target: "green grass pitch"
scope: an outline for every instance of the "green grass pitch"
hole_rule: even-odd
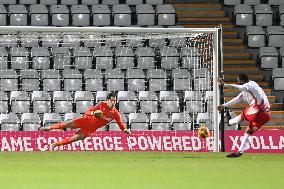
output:
[[[213,189],[280,189],[284,188],[283,175],[284,177],[284,154],[245,154],[241,158],[231,159],[227,159],[224,153],[198,153],[134,152],[0,152],[0,188],[3,189],[66,189],[115,189],[113,188],[130,189],[196,189],[200,188]]]

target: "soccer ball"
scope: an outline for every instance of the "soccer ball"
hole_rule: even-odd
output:
[[[201,138],[205,138],[209,136],[210,136],[210,132],[208,128],[204,126],[202,126],[198,128],[198,136]]]

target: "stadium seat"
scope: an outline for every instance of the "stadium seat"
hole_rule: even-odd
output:
[[[160,91],[160,95],[159,100],[160,100],[161,112],[166,113],[176,113],[180,112],[179,103],[179,98],[176,92],[174,91]]]
[[[61,0],[61,4],[64,5],[77,5],[78,4],[78,0]]]
[[[43,118],[43,126],[50,126],[56,123],[62,122],[63,121],[61,116],[59,114],[55,113],[44,113]]]
[[[67,122],[79,117],[81,117],[81,114],[77,113],[65,113],[64,116],[64,122]]]
[[[118,125],[116,121],[117,120],[112,120],[109,124],[109,131],[121,131],[121,130]],[[127,121],[128,123],[126,116],[124,114],[120,114],[122,120],[127,126]],[[103,127],[99,129],[103,130],[107,130],[106,129],[105,127]]]
[[[175,47],[179,49],[183,47],[186,47],[187,45],[187,38],[183,37],[171,37],[169,40],[169,46],[171,47]],[[170,26],[168,27],[175,28],[182,28],[179,26]]]
[[[0,4],[0,26],[6,26],[7,24],[7,11],[4,5],[2,4]]]
[[[72,5],[71,9],[72,21],[72,25],[75,26],[90,26],[90,11],[87,6],[88,5]]]
[[[18,40],[19,40],[17,35],[16,34],[16,33],[11,32],[11,33],[0,35],[0,47],[17,47],[18,45]]]
[[[111,92],[109,91],[97,91],[96,98],[96,103],[97,103],[101,101],[106,101],[107,99],[107,95]]]
[[[50,67],[50,53],[46,47],[32,47],[31,50],[32,68],[35,69],[49,69]]]
[[[272,6],[284,5],[284,2],[281,0],[268,0],[268,4],[270,4]]]
[[[193,78],[208,78],[212,77],[212,75],[209,69],[207,68],[195,68],[193,71]]]
[[[69,15],[70,13],[66,5],[51,5],[50,8],[51,24],[53,26],[69,26]]]
[[[69,49],[66,47],[55,47],[53,48],[52,48],[53,64],[54,62],[53,68],[56,69],[70,69],[71,65],[71,55]]]
[[[209,78],[197,78],[193,79],[193,90],[198,91],[208,91],[212,90],[212,80]]]
[[[100,71],[101,70],[90,69],[86,69],[84,72],[84,79],[85,87],[86,91],[102,91],[103,89],[103,76]]]
[[[179,113],[173,113],[171,118],[171,122],[173,130],[190,130],[191,128],[192,121],[190,115],[186,112],[183,112]]]
[[[123,35],[116,35],[106,34],[104,35],[105,39],[105,46],[109,48],[115,48],[121,46],[122,46],[122,40],[126,40],[125,39]]]
[[[99,4],[99,0],[82,0],[81,3],[82,1],[82,5],[94,5]]]
[[[0,69],[7,69],[8,67],[8,61],[7,63],[8,59],[8,54],[5,48],[4,47],[0,47]]]
[[[31,99],[32,101],[33,109],[33,113],[47,113],[51,112],[51,98],[49,94],[45,91],[34,91],[33,90]]]
[[[41,120],[38,114],[34,113],[23,113],[21,117],[21,124],[24,132],[25,131],[37,131],[40,126],[41,128]]]
[[[105,75],[106,82],[107,86],[107,90],[110,91],[124,91],[124,75],[120,69],[108,69],[110,70],[106,70]]]
[[[249,5],[256,5],[261,4],[261,0],[244,0],[244,4]]]
[[[31,26],[48,26],[49,24],[49,19],[48,10],[46,6],[47,5],[41,4],[35,4],[37,5],[32,5],[30,6],[30,10],[29,12],[30,16]]]
[[[280,5],[279,7],[279,11],[280,23],[281,26],[284,26],[284,5]]]
[[[152,129],[150,130],[168,130],[172,129],[170,127],[170,123],[171,121],[168,115],[164,113],[151,113],[150,116],[150,122]]]
[[[261,47],[259,51],[259,58],[260,64],[262,69],[269,69],[278,68],[278,53],[276,48],[274,47]]]
[[[137,61],[137,67],[141,69],[154,69],[155,67],[155,55],[154,50],[150,47],[138,47],[135,52],[136,57]]]
[[[280,63],[282,66],[283,69],[284,67],[284,47],[281,47],[280,50]]]
[[[139,91],[139,97],[140,107],[140,111],[143,113],[157,113],[158,111],[158,98],[155,92],[153,91]]]
[[[39,89],[40,82],[39,79],[39,75],[37,71],[33,69],[29,69],[31,70],[20,70],[20,76],[21,90],[24,91],[38,91]]]
[[[29,53],[26,48],[22,47],[12,47],[10,51],[11,61],[11,68],[14,69],[29,69]]]
[[[102,4],[105,5],[115,5],[119,4],[119,0],[102,0]]]
[[[125,69],[129,69],[134,67],[134,54],[131,48],[129,47],[117,47],[115,50],[115,57],[116,63],[115,61],[116,67],[116,68]]]
[[[274,23],[272,22],[273,18],[273,12],[269,4],[257,4],[259,5],[255,5],[255,9],[254,14],[255,12],[256,25],[263,26],[270,26]]]
[[[272,71],[272,77],[274,89],[276,91],[284,91],[284,84],[283,86],[284,78],[284,68],[274,68]]]
[[[169,70],[180,67],[179,66],[179,54],[176,48],[174,47],[162,47],[160,50],[161,64],[161,68],[168,70]]]
[[[166,38],[159,38],[157,35],[157,38],[154,34],[151,38],[150,36],[149,43],[149,47],[155,48],[159,48],[167,46],[167,43]],[[152,28],[162,28],[162,26],[149,26]]]
[[[131,128],[131,130],[149,130],[149,119],[145,113],[130,113],[129,116],[129,124]]]
[[[42,42],[42,47],[58,47],[61,40],[59,34],[57,33],[43,33],[41,38]]]
[[[182,68],[185,68],[192,69],[200,67],[201,58],[200,55],[199,49],[194,47],[182,47],[180,52],[181,58]]]
[[[249,47],[264,47],[265,45],[265,40],[266,42],[265,36],[266,38],[265,33],[262,27],[260,26],[247,26],[246,31],[246,35]]]
[[[23,5],[9,5],[9,11],[10,25],[13,26],[27,26],[28,22],[28,12],[25,6]]]
[[[92,67],[92,54],[89,48],[85,47],[77,47],[73,49],[74,61],[74,67],[77,69],[91,69]]]
[[[131,11],[128,5],[124,4],[121,4],[117,5],[113,5],[112,9],[113,21],[114,26],[130,26],[131,24]]]
[[[42,73],[42,79],[43,91],[60,91],[61,89],[61,77],[59,73],[59,70],[54,70],[50,69],[48,70],[43,70]]]
[[[122,113],[128,114],[131,113],[136,113],[137,109],[137,98],[134,92],[132,91],[119,91],[117,97],[117,99],[119,103],[119,111]]]
[[[78,69],[66,69],[62,71],[64,87],[63,89],[66,91],[81,91],[82,89],[82,75]]]
[[[234,16],[236,21],[236,25],[244,26],[248,26],[253,25],[253,11],[250,5],[242,4],[237,4],[239,5],[235,5],[234,10]]]
[[[126,0],[126,4],[129,5],[139,5],[143,4],[143,0]]]
[[[37,0],[19,0],[19,4],[26,5],[30,5],[37,4]]]
[[[181,69],[177,68],[172,70],[173,88],[174,91],[182,91],[191,90],[192,88],[192,82],[189,71],[186,69]]]
[[[94,105],[94,98],[91,92],[85,91],[76,91],[74,96],[74,100],[76,107],[76,112],[79,113],[85,113],[86,111],[89,107]]]
[[[8,109],[9,107],[7,94],[3,91],[0,91],[0,114],[3,114],[8,113]]]
[[[15,113],[11,113],[7,114],[0,114],[0,121],[1,131],[19,131],[20,127],[20,121]]]
[[[79,47],[80,45],[81,40],[80,38],[80,34],[78,33],[66,33],[68,34],[64,34],[63,37],[62,43],[62,47],[67,47],[71,49],[72,48]]]
[[[207,112],[205,113],[199,113],[197,114],[196,123],[200,125],[206,126],[209,130],[213,130],[213,122],[212,117],[214,116],[212,116]]]
[[[164,0],[146,0],[146,4],[156,5],[160,5],[164,3]]]
[[[98,34],[90,34],[86,33],[88,34],[82,34],[82,39],[81,39],[84,46],[84,47],[93,48],[100,47],[102,43],[103,42],[99,39],[102,39],[102,36]]]
[[[136,13],[137,21],[137,25],[142,26],[151,26],[155,25],[155,12],[152,6],[153,5],[147,4],[140,4],[136,6]]]
[[[96,64],[96,69],[112,69],[113,67],[113,54],[112,50],[108,47],[96,47],[93,52],[93,56],[95,60]]]
[[[162,5],[157,5],[156,10],[157,20],[157,24],[161,26],[165,26],[176,25],[176,15],[175,10],[171,4],[164,4]]]
[[[60,113],[58,114],[68,113],[72,112],[72,105],[73,99],[70,92],[66,91],[54,91],[53,93],[53,97],[54,113]]]
[[[1,86],[1,91],[17,91],[18,89],[18,76],[16,71],[11,69],[6,69],[8,70],[0,70],[0,81],[1,83],[0,88]]]
[[[19,37],[20,35],[21,46],[24,47],[29,47],[27,48],[35,47],[39,46],[39,33],[33,32],[29,32],[28,34],[26,33],[20,33]]]
[[[93,23],[91,23],[95,26],[110,26],[111,24],[111,12],[108,6],[106,5],[92,5],[92,11]]]
[[[149,90],[152,91],[166,91],[167,89],[167,77],[166,72],[162,69],[149,69],[147,72],[147,76],[149,84]]]
[[[283,47],[284,45],[284,28],[281,26],[270,26],[268,27],[267,28],[268,42],[268,46],[273,47]]]
[[[203,93],[201,93],[198,91],[185,91],[184,94],[184,101],[186,104],[186,111],[189,113],[195,113],[193,114],[204,112],[205,109],[203,99]]]
[[[214,109],[213,104],[213,91],[206,91],[205,94],[206,111],[207,112],[213,112],[213,107]]]
[[[0,4],[6,4],[4,5],[12,4],[16,4],[16,0],[0,0]]]
[[[224,4],[227,5],[231,6],[232,5],[236,5],[241,4],[241,0],[224,0]]]
[[[40,0],[40,4],[49,5],[57,5],[58,1],[57,3],[57,0]]]
[[[128,90],[131,91],[144,91],[145,89],[145,75],[142,69],[127,69],[126,74],[127,81],[128,85]]]

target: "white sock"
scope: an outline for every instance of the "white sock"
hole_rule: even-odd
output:
[[[245,147],[249,140],[248,139],[250,135],[247,133],[245,133],[242,139],[240,149],[239,147],[239,152],[243,153]]]
[[[233,125],[239,123],[241,120],[242,119],[241,114],[229,120],[229,125]]]

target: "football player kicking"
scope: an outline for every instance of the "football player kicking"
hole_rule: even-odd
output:
[[[247,102],[249,106],[245,108],[241,114],[229,120],[229,125],[238,124],[240,121],[245,120],[249,122],[241,142],[238,152],[228,154],[227,157],[231,158],[235,157],[239,157],[243,154],[245,146],[249,141],[248,139],[250,135],[254,134],[257,130],[271,119],[271,115],[270,106],[268,99],[266,95],[262,89],[256,82],[249,80],[248,75],[241,73],[238,77],[238,84],[226,84],[221,80],[219,80],[219,84],[224,85],[224,88],[233,89],[237,89],[241,91],[239,95],[228,102],[222,105],[218,106],[218,110],[220,111],[227,107],[232,105],[238,103],[243,100]]]
[[[57,146],[69,144],[76,141],[85,139],[85,138],[98,129],[104,126],[114,119],[115,119],[121,130],[127,134],[131,134],[130,129],[127,129],[121,118],[120,114],[115,107],[117,101],[115,93],[111,93],[107,95],[107,102],[100,102],[95,106],[91,106],[85,113],[83,117],[76,118],[67,122],[63,122],[57,123],[51,126],[43,127],[38,128],[41,131],[48,131],[56,129],[75,128],[79,129],[77,133],[73,136],[69,138],[66,138],[55,143],[50,144],[51,151]]]

